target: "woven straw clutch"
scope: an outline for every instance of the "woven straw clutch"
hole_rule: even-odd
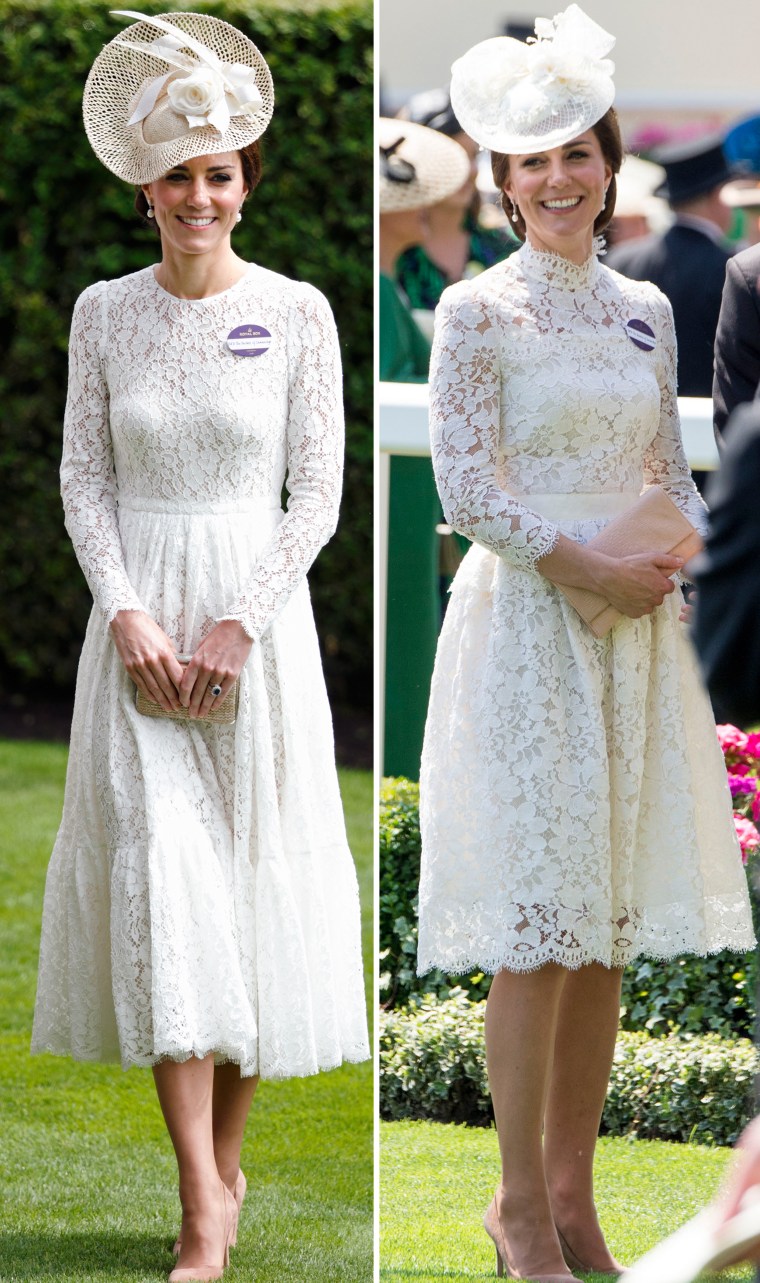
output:
[[[187,710],[183,708],[178,711],[166,711],[156,702],[149,699],[136,687],[135,704],[138,713],[147,717],[160,718],[183,722],[200,721],[218,724],[232,724],[236,720],[239,702],[239,682],[237,679],[222,702],[214,707],[200,718],[191,719]],[[186,665],[191,657],[187,655],[177,655],[180,664]]]

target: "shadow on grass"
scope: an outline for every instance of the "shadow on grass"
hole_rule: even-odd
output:
[[[126,1280],[165,1277],[174,1264],[168,1235],[154,1235],[64,1231],[58,1234],[22,1233],[0,1235],[0,1279],[13,1277],[26,1280],[54,1276],[75,1280],[81,1278],[117,1277]]]

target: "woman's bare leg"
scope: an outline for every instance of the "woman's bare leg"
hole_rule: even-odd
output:
[[[217,1169],[223,1180],[233,1194],[240,1167],[240,1156],[245,1126],[258,1082],[258,1076],[242,1078],[238,1065],[229,1063],[215,1067],[213,1082],[212,1118],[213,1146]]]
[[[184,1267],[220,1264],[224,1253],[225,1197],[217,1168],[214,1150],[212,1116],[214,1080],[214,1060],[213,1055],[200,1059],[192,1057],[183,1063],[166,1061],[154,1066],[153,1072],[159,1101],[177,1159],[182,1210],[182,1241],[179,1264]]]
[[[545,1115],[544,1162],[555,1221],[578,1260],[591,1269],[613,1269],[616,1263],[606,1248],[595,1210],[593,1192],[593,1167],[594,1151],[609,1080],[619,1019],[622,970],[591,964],[568,973],[561,999],[555,1040],[554,1059]]]
[[[532,973],[518,974],[503,970],[495,975],[488,999],[485,1022],[487,1066],[501,1153],[502,1179],[497,1196],[500,1219],[511,1258],[509,1264],[525,1277],[568,1273],[554,1225],[544,1168],[542,1130],[555,1046],[555,1035],[567,972],[553,963]]]

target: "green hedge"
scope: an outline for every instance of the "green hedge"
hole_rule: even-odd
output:
[[[706,958],[690,956],[665,962],[642,958],[624,971],[620,1026],[625,1030],[667,1034],[670,1030],[698,1034],[710,1032],[726,1037],[750,1037],[754,1021],[756,959],[754,953],[738,954],[725,951]],[[384,1007],[403,1005],[416,995],[429,994],[446,997],[453,986],[464,989],[474,1001],[487,997],[492,977],[477,973],[467,977],[452,977],[435,971],[421,978],[416,975],[417,935],[417,896],[420,864],[419,785],[401,778],[384,779],[380,797],[380,894],[379,917],[381,960],[380,991]]]
[[[731,1145],[753,1113],[753,1084],[758,1065],[758,1053],[749,1039],[727,1040],[716,1035],[658,1038],[642,1033],[622,1032],[618,1038],[601,1131],[616,1135]],[[380,1112],[385,1119],[413,1118],[487,1126],[494,1120],[487,1084],[483,1030],[485,1002],[471,1002],[464,990],[456,989],[443,1001],[431,995],[417,1000],[409,1009],[384,1012],[380,1024]]]
[[[67,690],[71,686],[90,602],[63,528],[57,476],[66,381],[66,347],[72,307],[77,295],[91,282],[136,270],[157,259],[157,241],[132,212],[133,190],[103,169],[89,147],[81,122],[81,94],[88,69],[99,49],[125,25],[99,0],[0,0],[0,120],[0,243],[0,395],[3,407],[0,465],[4,512],[0,528],[0,674],[10,686]],[[276,90],[276,114],[263,140],[264,176],[235,235],[238,252],[274,270],[310,281],[325,292],[336,313],[344,359],[348,439],[343,514],[339,533],[320,556],[311,581],[331,692],[336,699],[369,705],[371,685],[372,598],[372,46],[373,12],[370,0],[346,0],[331,6],[231,0],[195,6],[238,25],[251,34],[270,63]]]

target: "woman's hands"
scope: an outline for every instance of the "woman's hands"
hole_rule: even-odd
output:
[[[184,707],[193,719],[206,715],[217,702],[225,698],[245,663],[253,643],[237,621],[227,620],[217,623],[186,665],[179,663],[172,643],[157,623],[143,611],[118,611],[110,626],[116,649],[129,675],[143,694],[167,712],[178,711]],[[223,689],[219,696],[213,696],[210,688],[219,684]]]
[[[217,702],[223,701],[240,673],[250,653],[253,643],[237,620],[224,620],[217,624],[200,644],[187,665],[181,671],[181,681],[179,685],[179,699],[192,718],[206,715]],[[211,692],[211,688],[216,685],[222,686],[221,694],[215,697]]]
[[[111,622],[110,629],[118,653],[129,675],[144,695],[161,706],[166,712],[177,711],[181,708],[179,690],[183,677],[183,666],[178,662],[172,643],[157,623],[144,611],[120,610]]]
[[[648,552],[620,558],[612,557],[561,535],[555,548],[536,563],[536,568],[554,583],[591,590],[602,595],[624,615],[634,618],[650,613],[676,588],[670,576],[683,566],[683,559],[666,553]]]
[[[649,613],[663,602],[664,597],[675,591],[675,584],[669,576],[682,567],[683,559],[669,554],[643,553],[621,558],[606,558],[610,565],[601,567],[599,571],[603,593],[614,607],[628,617],[637,618]]]

